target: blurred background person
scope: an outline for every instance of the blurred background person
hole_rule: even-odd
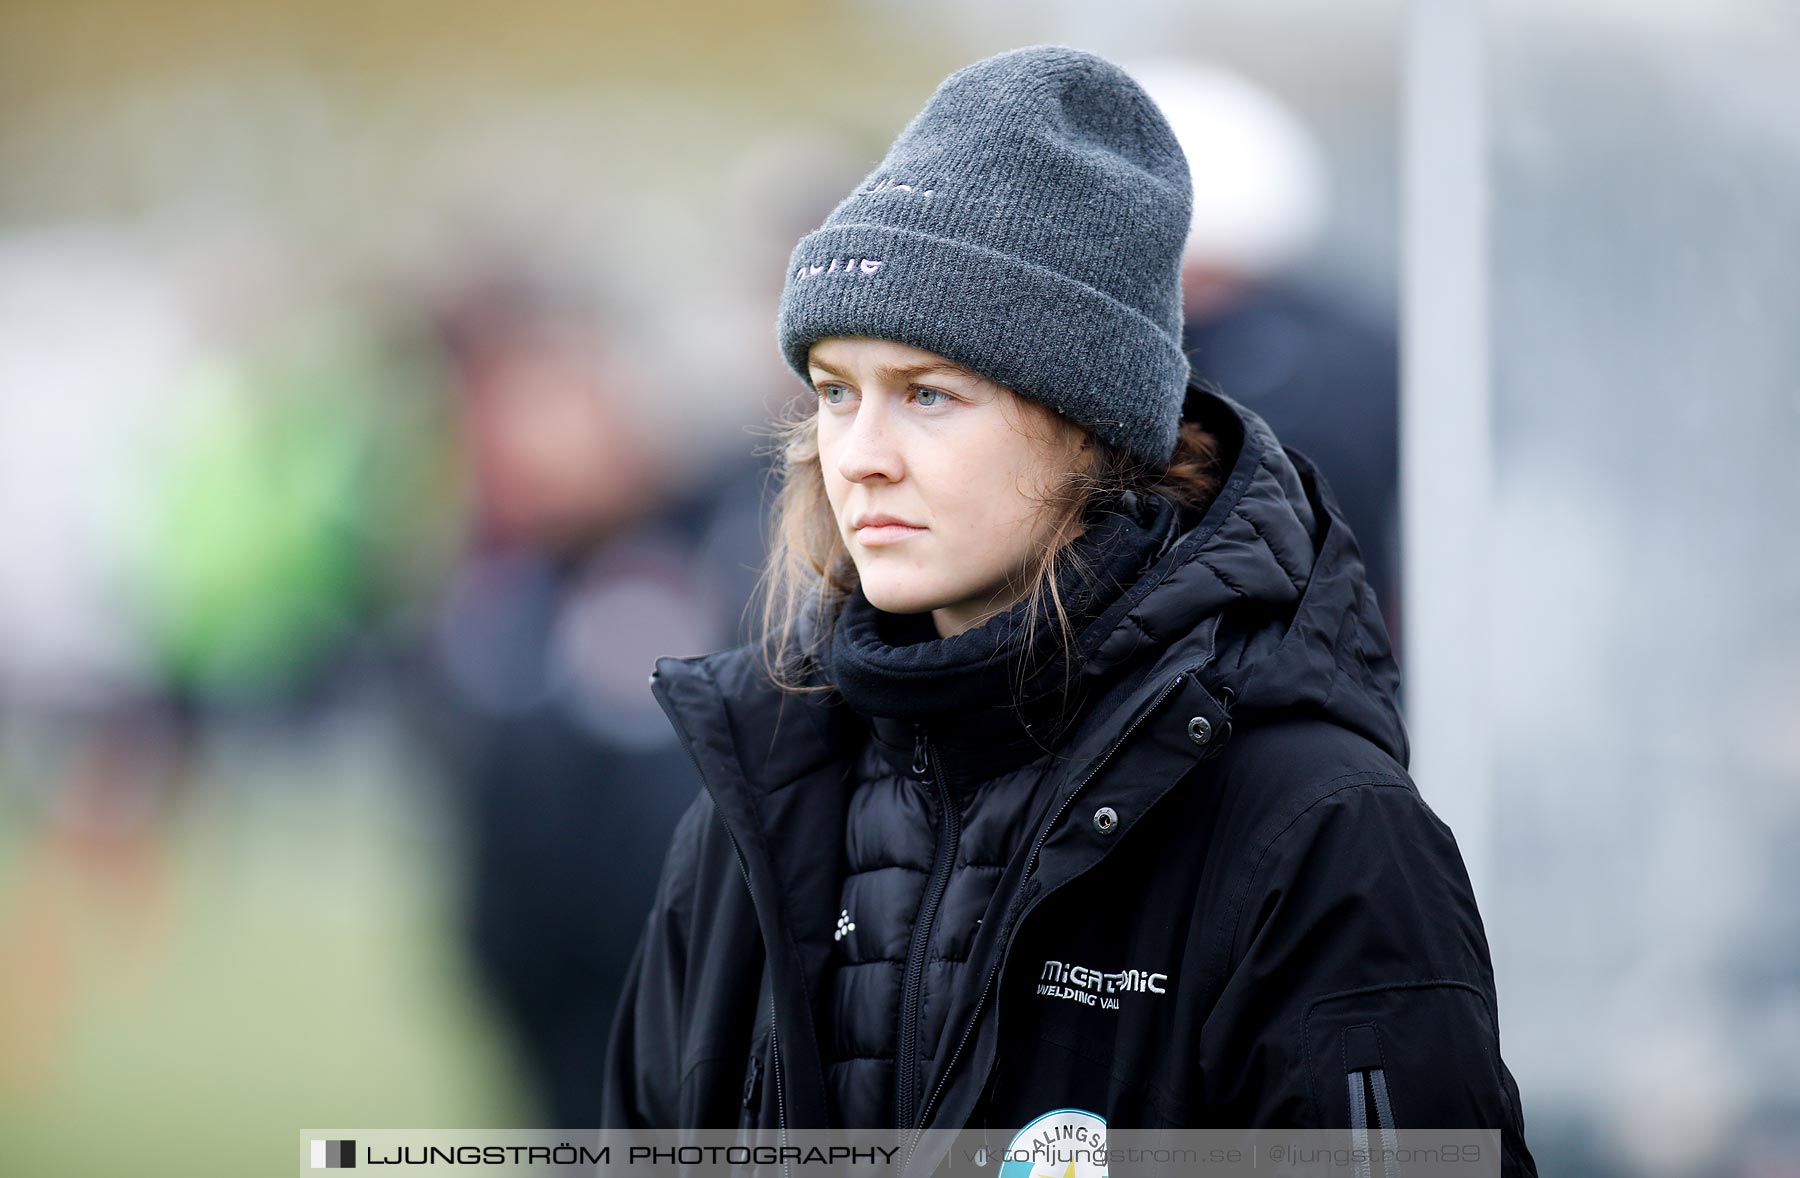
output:
[[[1185,343],[1195,374],[1262,415],[1283,440],[1312,459],[1324,473],[1349,521],[1398,655],[1400,620],[1398,353],[1394,327],[1373,310],[1373,299],[1352,300],[1308,277],[1305,269],[1325,232],[1332,194],[1326,157],[1303,120],[1271,90],[1223,66],[1166,57],[1125,63],[1168,116],[1194,171],[1195,210],[1183,260]]]
[[[602,311],[576,287],[503,263],[476,269],[439,310],[467,469],[473,484],[468,548],[444,598],[436,627],[435,662],[448,690],[430,740],[445,757],[445,772],[462,785],[469,859],[467,930],[482,978],[517,1036],[546,1126],[589,1127],[599,1122],[599,1059],[641,918],[648,911],[662,851],[700,780],[646,688],[647,667],[662,648],[698,652],[737,633],[761,557],[761,471],[746,447],[688,486],[627,404],[659,391],[621,362]]]
[[[683,325],[679,349],[626,345],[632,333],[656,335],[635,316],[619,274],[576,270],[518,221],[491,217],[426,284],[469,487],[464,553],[442,594],[425,660],[416,663],[419,738],[438,753],[438,775],[457,787],[465,869],[463,931],[487,993],[513,1034],[541,1123],[577,1128],[598,1125],[599,1056],[672,829],[701,782],[647,688],[648,668],[665,649],[694,653],[747,638],[766,537],[765,492],[773,458],[746,427],[796,393],[766,356],[761,323],[731,300],[707,302],[699,328]],[[788,241],[804,218],[821,216],[857,161],[842,136],[791,126],[740,144],[723,181],[737,196],[735,232],[747,289],[780,288]]]

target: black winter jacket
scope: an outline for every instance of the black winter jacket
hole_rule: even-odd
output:
[[[1191,385],[1186,408],[1226,443],[1231,471],[1211,509],[1100,618],[1082,670],[1102,688],[1053,769],[1051,814],[1004,870],[942,1024],[942,1041],[907,1130],[994,1126],[1000,1136],[1055,1108],[1089,1109],[1114,1127],[1294,1128],[1372,1125],[1500,1130],[1505,1175],[1534,1175],[1517,1087],[1502,1059],[1489,947],[1455,839],[1407,776],[1408,742],[1396,704],[1397,668],[1353,539],[1319,473],[1243,405]],[[751,646],[706,656],[658,660],[651,687],[694,757],[705,786],[678,826],[626,985],[605,1062],[605,1127],[828,1127],[818,1024],[837,918],[849,781],[867,729],[832,693],[799,697],[770,687]]]

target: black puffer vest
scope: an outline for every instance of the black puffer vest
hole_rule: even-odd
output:
[[[1042,606],[1036,628],[1026,628],[1027,601],[947,640],[938,636],[928,614],[896,615],[877,610],[858,590],[840,616],[826,660],[847,703],[870,727],[870,738],[858,756],[845,829],[843,882],[820,1030],[833,1125],[867,1128],[898,1124],[917,1101],[922,1078],[934,1072],[950,997],[963,984],[972,940],[989,914],[997,883],[1013,857],[1023,854],[1052,801],[1044,786],[1057,734],[1079,718],[1088,701],[1065,669],[1057,628]],[[1172,542],[1178,531],[1176,510],[1166,500],[1128,496],[1095,511],[1058,580],[1077,636]]]

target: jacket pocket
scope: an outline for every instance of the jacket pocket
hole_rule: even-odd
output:
[[[1498,1030],[1488,993],[1456,979],[1427,978],[1326,994],[1310,1002],[1302,1021],[1303,1061],[1312,1127],[1350,1130],[1358,1144],[1367,1144],[1373,1165],[1358,1174],[1388,1178],[1377,1163],[1383,1147],[1397,1146],[1396,1129],[1521,1131],[1514,1096],[1499,1059]]]

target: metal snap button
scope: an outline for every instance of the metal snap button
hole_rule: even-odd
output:
[[[1118,827],[1118,816],[1114,808],[1102,806],[1095,811],[1093,817],[1093,824],[1096,831],[1103,835],[1111,835]]]
[[[1197,744],[1204,745],[1212,738],[1212,727],[1209,721],[1203,716],[1196,716],[1190,719],[1187,728],[1189,737]]]

